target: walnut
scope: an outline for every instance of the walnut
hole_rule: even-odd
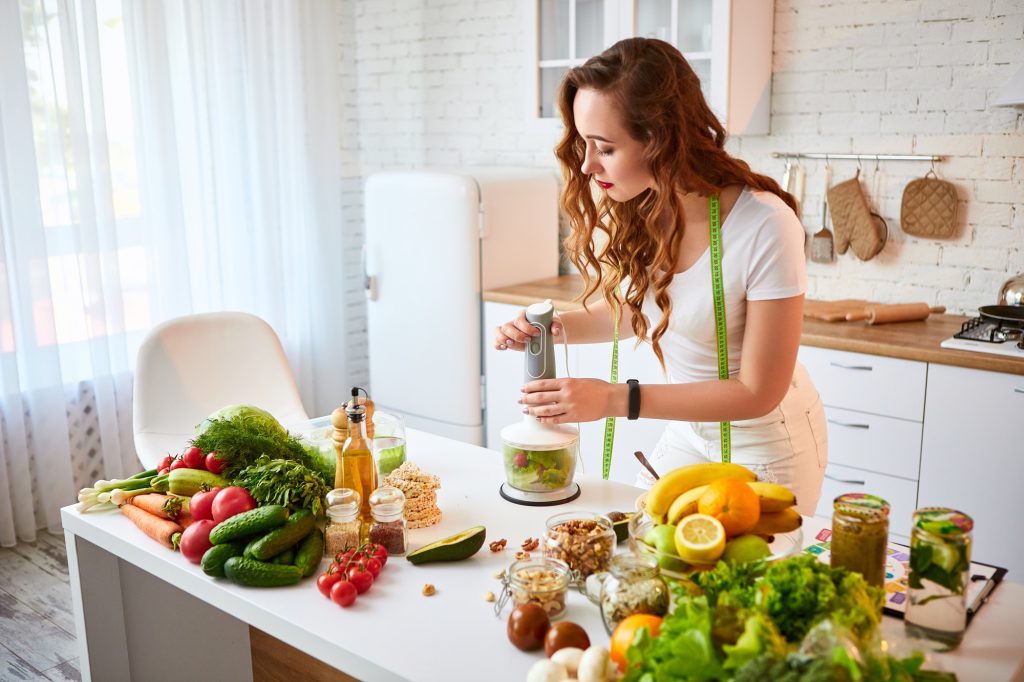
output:
[[[423,586],[422,591],[422,596],[431,596],[436,593],[436,589],[434,585],[428,583]]]
[[[489,548],[491,552],[499,552],[504,550],[508,540],[503,538],[496,541],[489,543]]]
[[[521,547],[523,551],[529,552],[533,551],[537,549],[539,545],[539,540],[535,538],[529,537],[522,543]]]

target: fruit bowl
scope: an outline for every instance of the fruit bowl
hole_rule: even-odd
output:
[[[655,527],[653,520],[645,513],[637,513],[629,520],[629,546],[631,551],[637,554],[649,556],[655,559],[659,565],[661,574],[668,579],[683,580],[696,570],[702,570],[706,567],[687,564],[677,556],[660,550],[644,542],[643,538]],[[802,530],[798,528],[790,532],[775,534],[769,545],[770,554],[764,561],[771,563],[794,555],[802,549]],[[643,509],[638,499],[638,511]]]

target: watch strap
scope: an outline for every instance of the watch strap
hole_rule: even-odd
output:
[[[638,420],[640,413],[640,392],[638,379],[630,379],[626,381],[628,388],[628,401],[627,420]]]

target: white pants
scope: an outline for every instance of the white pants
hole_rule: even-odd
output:
[[[821,493],[821,486],[827,462],[827,429],[821,400],[805,368],[797,362],[790,388],[780,404],[764,417],[731,422],[731,461],[745,466],[756,473],[759,480],[779,483],[791,489],[797,496],[797,510],[804,515],[813,515]],[[690,422],[672,421],[667,427],[649,459],[654,469],[662,474],[683,465],[721,460],[720,427],[719,422]],[[642,468],[637,478],[637,486],[649,488],[655,479]]]

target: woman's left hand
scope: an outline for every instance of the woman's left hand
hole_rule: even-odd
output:
[[[562,379],[542,379],[529,382],[523,388],[523,396],[519,402],[524,405],[524,413],[531,414],[544,423],[556,424],[593,421],[611,415],[610,406],[614,385],[598,379],[560,378]]]

